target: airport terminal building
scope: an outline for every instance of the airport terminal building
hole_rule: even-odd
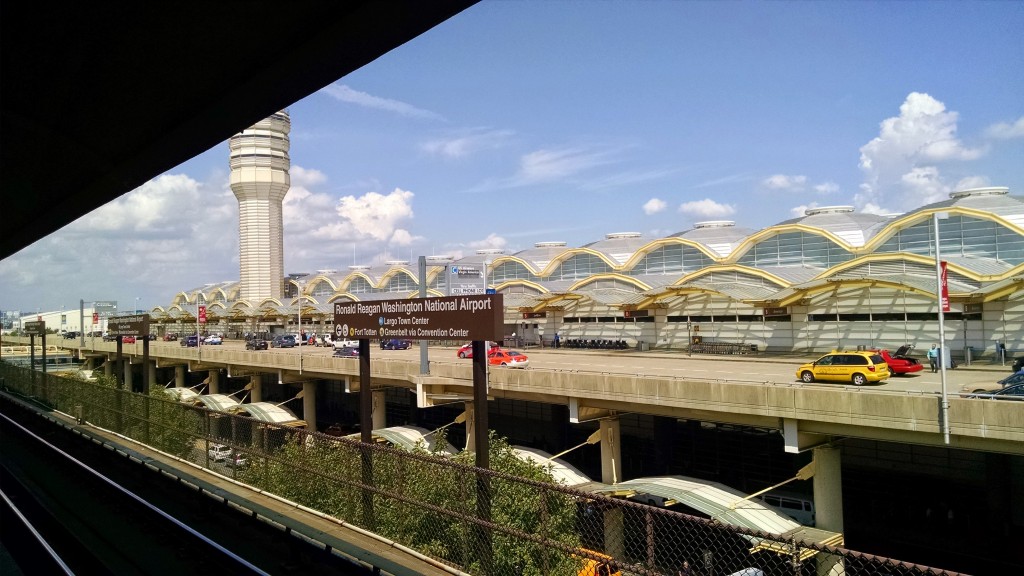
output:
[[[429,255],[421,272],[419,262],[397,261],[285,277],[282,298],[243,299],[239,282],[212,284],[180,292],[171,304],[153,310],[153,320],[167,332],[194,324],[197,305],[205,306],[209,330],[230,333],[253,331],[296,331],[300,322],[308,331],[329,331],[333,302],[420,297],[421,274],[430,296],[453,295],[487,287],[503,295],[507,337],[514,333],[520,344],[552,345],[556,332],[561,343],[601,340],[622,341],[629,347],[684,350],[707,345],[728,346],[734,351],[817,352],[862,346],[895,348],[908,342],[922,349],[939,342],[938,261],[943,263],[950,311],[943,313],[945,335],[954,356],[993,357],[1003,345],[1009,354],[1024,349],[1024,199],[1003,186],[956,191],[946,199],[897,216],[857,213],[849,205],[808,209],[804,216],[756,231],[728,221],[700,222],[690,229],[657,239],[637,233],[613,233],[578,248],[562,242],[539,242],[532,248],[514,253],[486,249],[457,260]]]

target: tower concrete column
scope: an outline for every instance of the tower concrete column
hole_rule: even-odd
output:
[[[146,363],[145,369],[146,369],[148,373],[148,380],[151,387],[155,386],[157,381],[156,378],[156,362],[151,360]]]
[[[175,386],[180,388],[185,387],[186,381],[186,365],[177,365],[174,367],[175,373]]]
[[[109,359],[103,363],[104,375],[107,377],[113,377],[113,364]]]
[[[256,373],[250,377],[250,382],[252,385],[251,394],[252,402],[262,402],[262,374]]]
[[[317,431],[316,404],[316,381],[305,381],[303,384],[303,418],[307,424],[306,429],[310,431]]]
[[[280,299],[283,295],[284,266],[283,261],[283,200],[290,187],[290,173],[289,143],[290,121],[287,111],[280,111],[235,135],[230,138],[230,185],[239,205],[240,299],[254,301],[270,298]]]
[[[618,418],[600,419],[601,443],[602,482],[612,484],[622,481],[620,436],[621,426]]]
[[[385,391],[372,391],[372,421],[373,429],[375,430],[387,427],[386,418],[386,395]]]
[[[208,394],[215,394],[219,393],[219,369],[208,370]]]

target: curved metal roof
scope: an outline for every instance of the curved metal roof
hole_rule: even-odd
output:
[[[521,446],[511,446],[512,451],[520,458],[542,467],[554,478],[557,483],[567,486],[574,486],[583,484],[593,481],[575,467],[562,459],[552,457],[552,455],[542,450]]]
[[[820,229],[836,236],[852,247],[861,247],[891,221],[891,217],[854,211],[853,206],[833,206],[807,209],[804,216],[782,222],[767,229],[797,225]]]
[[[743,227],[736,227],[734,221],[708,221],[695,223],[694,228],[671,235],[696,242],[704,246],[709,250],[723,258],[728,257],[743,240],[756,232],[752,229]]]
[[[900,217],[910,216],[925,211],[946,208],[965,208],[986,211],[1001,217],[1019,227],[1024,229],[1024,197],[1010,195],[1008,187],[986,187],[961,190],[950,193],[949,199],[927,205],[911,211]]]
[[[584,245],[584,248],[588,248],[604,255],[617,265],[621,265],[627,261],[641,248],[650,242],[650,239],[645,239],[640,233],[634,232],[607,233],[606,238]]]
[[[514,254],[514,256],[529,264],[533,271],[538,272],[545,269],[548,265],[562,254],[571,249],[567,247],[565,242],[538,242],[534,247],[523,250]]]

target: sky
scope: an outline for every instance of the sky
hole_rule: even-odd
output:
[[[1024,192],[1024,2],[767,2],[486,0],[290,106],[291,188],[284,201],[285,273],[306,273],[436,255],[465,256],[483,248],[499,248],[510,254],[552,240],[579,247],[612,233],[637,232],[650,240],[688,230],[697,222],[725,219],[755,231],[802,215],[807,207],[847,205],[864,212],[897,214],[946,198],[951,191],[978,186],[1006,186],[1014,196]],[[167,307],[178,292],[239,278],[238,206],[229,186],[227,138],[216,146],[0,262],[0,310],[41,311],[77,308],[79,300],[117,300],[121,309]]]

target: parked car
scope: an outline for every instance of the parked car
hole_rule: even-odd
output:
[[[218,444],[212,444],[208,450],[208,455],[209,459],[215,462],[220,462],[230,457],[232,453],[232,449],[226,445]]]
[[[181,346],[186,347],[197,347],[199,341],[197,335],[189,335],[182,338],[179,342]]]
[[[316,337],[315,342],[315,346],[320,347],[332,347],[333,345],[332,338],[330,334],[323,334]]]
[[[343,347],[336,347],[333,354],[334,357],[359,357],[359,348],[356,346],[345,346]]]
[[[108,333],[104,333],[102,337],[104,342],[105,341],[116,341],[117,337],[118,336]]]
[[[1019,372],[1024,369],[1024,356],[1016,358],[1013,363],[1011,367],[1011,372]]]
[[[925,368],[919,360],[905,355],[909,348],[902,345],[897,351],[895,355],[891,355],[888,350],[882,349],[878,349],[872,350],[881,356],[888,366],[889,370],[896,376],[904,375],[910,373],[921,371]]]
[[[976,383],[972,383],[962,386],[960,390],[961,394],[988,394],[997,392],[1007,387],[1024,383],[1024,372],[1019,372],[990,384]]]
[[[460,358],[473,358],[472,347],[472,343],[468,343],[461,346],[457,352],[457,356]],[[492,341],[488,341],[487,346],[488,350],[497,347],[497,343]]]
[[[297,346],[294,336],[290,334],[277,334],[272,340],[269,347],[276,348],[288,348]]]
[[[267,340],[260,338],[251,337],[246,340],[246,346],[245,346],[247,350],[264,350],[268,349],[268,344]]]
[[[163,340],[166,341],[174,341],[178,340],[178,335],[175,333],[168,333],[164,335]]]
[[[122,336],[121,338],[122,344],[132,344],[136,343],[136,339],[137,340],[135,336]]]
[[[222,338],[218,335],[214,334],[206,337],[203,341],[203,345],[222,345]]]
[[[244,454],[233,450],[224,461],[224,464],[229,467],[239,469],[248,467],[248,461]]]
[[[882,357],[877,353],[869,351],[835,351],[821,357],[813,363],[801,365],[796,372],[796,376],[805,383],[809,383],[819,380],[827,381],[850,382],[858,386],[871,382],[876,383],[881,382],[890,376],[890,370]]]
[[[497,348],[492,348],[488,353],[488,364],[495,365],[524,368],[529,365],[529,360],[526,355],[516,351],[508,350]]]
[[[409,340],[399,339],[385,339],[380,341],[380,348],[386,350],[404,350],[410,348],[413,343]]]
[[[64,339],[73,339],[79,337],[80,333],[81,332],[75,331],[68,331],[63,334]]]

